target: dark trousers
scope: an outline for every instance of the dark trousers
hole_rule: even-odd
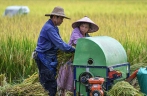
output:
[[[35,60],[37,64],[39,71],[39,79],[41,84],[44,88],[46,90],[49,92],[49,96],[56,96],[57,88],[57,81],[56,81],[54,73],[47,68],[39,59],[40,58],[36,57]]]

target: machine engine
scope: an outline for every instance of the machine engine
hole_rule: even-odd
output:
[[[96,77],[88,79],[88,85],[86,85],[86,91],[91,94],[88,95],[93,96],[104,96],[104,92],[102,86],[102,85],[104,82],[104,78]]]

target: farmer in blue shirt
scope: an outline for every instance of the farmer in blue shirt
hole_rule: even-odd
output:
[[[39,77],[41,85],[49,92],[49,96],[55,96],[57,89],[57,83],[55,78],[56,74],[57,60],[57,50],[59,49],[65,52],[75,52],[75,49],[71,46],[65,43],[61,38],[59,32],[58,26],[62,23],[64,18],[69,19],[71,18],[66,17],[64,13],[64,9],[58,6],[53,9],[52,13],[49,14],[45,14],[45,16],[50,16],[50,19],[45,23],[40,32],[39,38],[38,39],[37,46],[35,50],[36,55],[35,56],[35,60],[37,64],[39,71]]]

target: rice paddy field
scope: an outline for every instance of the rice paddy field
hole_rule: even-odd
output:
[[[132,65],[139,63],[147,63],[147,0],[0,0],[0,74],[5,74],[6,78],[7,78],[7,82],[12,83],[16,83],[20,82],[35,72],[37,72],[37,68],[35,63],[31,57],[31,55],[36,46],[37,39],[40,31],[43,25],[49,18],[44,16],[47,13],[51,13],[51,12],[55,6],[59,6],[63,7],[66,15],[72,19],[70,20],[63,19],[65,20],[59,27],[61,36],[64,41],[68,43],[72,29],[71,24],[81,18],[87,16],[96,23],[100,27],[99,31],[89,34],[92,36],[109,36],[114,38],[120,42],[126,50],[128,58],[128,62]],[[2,16],[4,12],[6,7],[12,5],[27,5],[30,9],[30,13],[25,16],[16,16],[12,18]]]

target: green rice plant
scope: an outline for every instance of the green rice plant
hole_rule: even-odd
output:
[[[5,8],[10,5],[27,5],[30,9],[30,13],[26,16],[18,16],[11,18],[0,16],[0,65],[1,63],[0,70],[0,74],[6,73],[7,78],[8,77],[7,81],[13,82],[17,80],[21,81],[28,76],[33,73],[37,71],[36,65],[34,61],[31,57],[31,53],[32,53],[36,46],[37,39],[40,31],[43,25],[49,18],[43,15],[47,13],[50,13],[55,6],[62,6],[65,10],[66,15],[72,19],[70,20],[64,20],[63,24],[59,27],[61,36],[64,41],[68,43],[72,29],[71,24],[82,17],[87,16],[93,20],[100,28],[98,32],[92,33],[89,35],[94,36],[102,36],[106,35],[114,38],[122,44],[126,51],[128,58],[128,62],[132,65],[138,63],[147,63],[147,56],[146,58],[147,50],[146,52],[147,46],[146,40],[147,32],[146,34],[147,28],[147,15],[146,11],[147,9],[145,0],[116,0],[112,1],[104,0],[76,0],[65,0],[64,2],[56,0],[36,0],[38,1],[31,0],[25,1],[27,0],[14,0],[8,1],[0,0],[0,13],[3,13]]]
[[[8,37],[7,40],[8,41],[2,42],[1,47],[1,63],[2,66],[0,66],[1,72],[1,73],[5,73],[6,71],[6,76],[11,77],[12,80],[17,80],[19,78],[23,78],[19,80],[21,80],[26,77],[28,76],[28,74],[32,73],[36,70],[36,66],[34,62],[30,62],[31,58],[31,53],[33,51],[31,47],[32,46],[32,42],[28,41],[25,37],[25,39],[22,39],[22,41],[14,40],[10,37]],[[29,53],[30,55],[28,55]],[[31,64],[32,63],[34,64]]]

